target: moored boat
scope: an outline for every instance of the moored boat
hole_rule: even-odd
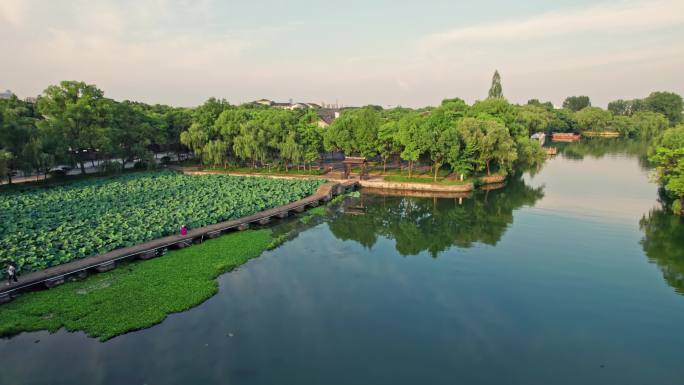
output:
[[[581,135],[577,133],[553,133],[552,136],[552,141],[557,142],[573,142],[578,141],[581,139]]]

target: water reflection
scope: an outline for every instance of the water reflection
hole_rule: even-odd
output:
[[[331,218],[328,223],[330,230],[338,239],[355,241],[370,249],[377,241],[379,237],[385,237],[396,241],[396,250],[403,256],[416,255],[424,251],[428,251],[433,258],[453,246],[468,248],[477,243],[496,245],[513,221],[513,211],[523,206],[531,206],[544,196],[543,187],[533,188],[525,184],[520,175],[511,179],[505,188],[491,191],[478,191],[468,198],[437,198],[393,197],[364,193],[360,198],[347,202],[347,206],[362,206],[366,208],[361,214],[357,208],[355,214],[340,212]]]
[[[684,295],[684,218],[672,214],[668,207],[660,207],[651,211],[642,218],[640,222],[640,228],[644,233],[641,243],[644,250],[650,261],[658,266],[662,272],[665,281],[679,293]]]
[[[569,159],[578,160],[582,160],[586,157],[591,157],[599,159],[609,155],[613,156],[618,154],[622,154],[637,157],[640,165],[643,170],[648,170],[650,167],[647,158],[647,153],[649,145],[648,141],[620,138],[607,139],[605,138],[594,138],[590,139],[584,138],[580,141],[571,143],[553,143],[552,145],[558,149],[558,153]]]

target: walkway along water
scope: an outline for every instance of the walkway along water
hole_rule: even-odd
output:
[[[67,278],[83,278],[90,272],[104,272],[115,268],[118,262],[134,259],[149,259],[163,255],[170,248],[182,248],[190,246],[194,243],[199,243],[206,239],[214,238],[229,230],[244,230],[253,224],[266,225],[273,217],[285,218],[292,212],[303,212],[308,207],[317,207],[320,203],[330,201],[333,196],[345,193],[357,187],[358,181],[350,180],[342,182],[328,182],[319,187],[317,191],[309,197],[284,205],[272,208],[252,215],[191,230],[185,236],[179,235],[173,235],[164,237],[133,246],[117,249],[104,254],[88,257],[21,276],[19,282],[0,287],[0,304],[8,302],[16,295],[24,291],[43,288],[50,288],[64,283]]]

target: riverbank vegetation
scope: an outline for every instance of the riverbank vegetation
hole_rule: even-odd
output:
[[[654,143],[650,151],[650,155],[649,159],[655,167],[656,178],[675,201],[672,205],[672,209],[675,214],[684,215],[684,123],[665,131]]]
[[[67,283],[53,289],[25,294],[2,306],[0,313],[0,337],[27,331],[47,330],[53,332],[63,328],[69,331],[82,331],[103,341],[124,333],[149,327],[161,322],[170,314],[187,310],[205,301],[218,291],[217,276],[231,270],[260,255],[274,240],[270,229],[231,233],[189,248],[169,252],[162,257],[146,261],[133,262],[111,271],[90,276],[84,280]]]
[[[324,181],[307,179],[290,180],[218,175],[188,175],[167,171],[154,173],[137,173],[108,178],[95,178],[50,188],[0,194],[0,260],[12,260],[25,272],[39,270],[78,259],[178,233],[180,225],[186,225],[191,229],[242,217],[298,200],[313,194]]]
[[[654,92],[642,99],[613,101],[604,109],[592,106],[589,96],[571,96],[564,101],[563,108],[555,108],[553,104],[533,99],[522,105],[510,103],[505,99],[501,78],[496,72],[486,99],[469,104],[458,98],[446,99],[438,106],[413,109],[399,107],[387,109],[374,105],[323,112],[312,108],[284,109],[250,103],[235,106],[222,99],[211,98],[196,108],[180,108],[109,99],[96,86],[70,80],[49,87],[34,101],[22,101],[14,97],[0,100],[0,178],[11,178],[12,170],[37,171],[45,173],[57,164],[77,165],[83,174],[88,163],[110,173],[116,173],[133,164],[140,168],[152,168],[157,165],[152,152],[177,153],[173,161],[180,161],[188,151],[195,155],[193,161],[210,168],[226,168],[273,173],[320,173],[321,158],[327,153],[364,156],[380,164],[384,173],[389,167],[400,168],[409,179],[420,166],[429,167],[435,181],[444,170],[459,179],[497,173],[508,173],[514,169],[541,164],[546,157],[537,140],[530,140],[531,133],[577,132],[598,136],[618,134],[622,137],[652,140],[668,128],[682,122],[682,97],[672,92]],[[331,124],[323,115],[338,117]]]

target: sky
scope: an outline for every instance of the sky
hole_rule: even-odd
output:
[[[195,107],[211,96],[225,98],[234,104],[263,98],[285,101],[414,107],[440,104],[441,99],[459,97],[470,103],[485,98],[495,69],[501,73],[504,94],[510,102],[523,103],[534,98],[560,105],[567,95],[589,95],[593,105],[604,106],[611,100],[644,97],[656,89],[684,93],[684,0],[517,0],[456,1],[452,0],[356,0],[334,1],[197,0],[191,1],[155,0],[0,0],[0,90],[9,89],[21,97],[34,96],[62,80],[78,80],[97,85],[109,98]]]

